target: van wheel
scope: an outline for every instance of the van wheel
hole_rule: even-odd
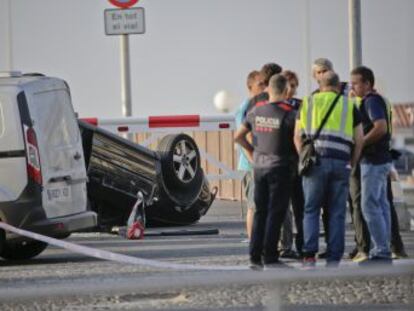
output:
[[[29,259],[34,257],[38,255],[45,250],[48,244],[43,242],[37,241],[24,241],[26,242],[14,243],[6,243],[8,242],[3,243],[3,248],[0,254],[0,258],[1,257],[8,260],[18,260]]]
[[[199,190],[203,181],[199,150],[194,140],[189,136],[185,134],[171,134],[163,137],[157,148],[161,158],[163,178],[166,184],[169,189],[185,189],[187,190],[195,188]]]

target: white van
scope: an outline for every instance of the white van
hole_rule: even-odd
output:
[[[0,220],[14,226],[58,238],[66,238],[71,232],[96,226],[96,213],[87,210],[87,198],[86,187],[87,177],[79,128],[72,105],[68,86],[64,80],[37,75],[24,75],[14,72],[0,73]],[[46,248],[46,244],[38,241],[28,240],[10,233],[0,230],[0,257],[7,259],[24,259],[36,256]]]

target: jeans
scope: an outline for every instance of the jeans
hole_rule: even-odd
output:
[[[347,194],[348,194],[350,169],[349,162],[343,160],[327,158],[321,158],[319,164],[312,168],[309,175],[303,177],[303,188],[305,197],[304,218],[304,238],[303,255],[306,257],[314,257],[318,251],[319,233],[319,220],[321,207],[325,204],[329,214],[329,234],[327,244],[327,262],[339,262],[343,256],[345,245],[345,222]]]
[[[371,244],[370,257],[391,258],[390,246],[391,226],[390,206],[387,196],[387,178],[390,172],[391,164],[389,163],[377,165],[362,163],[361,166],[361,202],[363,215],[368,227],[371,237]]]
[[[289,166],[280,166],[282,167],[262,168],[254,168],[255,191],[254,196],[256,208],[253,225],[252,235],[250,243],[250,259],[253,263],[262,261],[266,264],[278,261],[279,255],[277,248],[282,224],[285,218],[286,212],[288,208],[290,187],[289,176]]]

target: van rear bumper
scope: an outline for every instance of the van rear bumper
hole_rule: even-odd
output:
[[[49,236],[56,237],[60,237],[66,235],[68,235],[73,232],[76,231],[84,230],[96,227],[97,223],[97,219],[96,212],[88,211],[77,214],[67,216],[44,220],[40,222],[34,223],[31,227],[34,232],[40,233],[44,233]]]
[[[36,222],[28,227],[21,228],[23,229],[51,237],[58,238],[64,238],[70,235],[72,232],[84,230],[93,228],[97,226],[97,217],[96,212],[88,211],[77,214],[67,216],[44,220]],[[13,234],[7,234],[7,240],[20,240],[26,238]]]

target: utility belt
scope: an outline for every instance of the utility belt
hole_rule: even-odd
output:
[[[401,155],[401,153],[397,150],[391,148],[388,146],[385,150],[383,146],[373,145],[369,145],[371,146],[366,146],[362,151],[362,157],[372,157],[377,155],[380,153],[388,152],[391,156],[393,160],[394,160],[398,159]]]

